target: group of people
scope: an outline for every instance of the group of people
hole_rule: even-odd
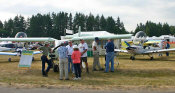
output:
[[[69,41],[67,46],[65,43],[60,43],[62,44],[58,47],[58,51],[57,52],[59,56],[59,69],[60,75],[59,79],[62,80],[63,80],[63,71],[65,74],[65,80],[69,80],[69,76],[68,73],[71,72],[75,74],[75,78],[74,76],[73,80],[80,80],[81,78],[82,61],[83,63],[84,61],[86,69],[86,73],[89,73],[89,71],[87,59],[87,54],[88,46],[86,42],[82,39],[80,39],[80,44],[78,45],[73,45],[72,41]],[[43,55],[41,56],[42,64],[42,75],[45,77],[47,77],[49,71],[52,66],[52,63],[48,60],[47,56],[49,52],[52,52],[50,46],[49,48],[49,43],[44,43],[46,44],[38,49],[42,51]],[[105,47],[106,49],[106,54],[105,61],[106,59],[105,65],[105,73],[109,72],[109,64],[111,61],[111,72],[114,72],[114,44],[112,39],[109,39]],[[102,71],[104,70],[101,66],[99,60],[99,38],[97,37],[95,37],[95,39],[92,44],[93,56],[93,66],[92,71],[97,71],[96,66],[98,66],[99,70]],[[45,64],[47,61],[48,65],[48,66],[46,70],[45,69]]]

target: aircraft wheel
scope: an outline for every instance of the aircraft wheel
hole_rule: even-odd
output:
[[[133,56],[130,57],[131,60],[135,60],[135,57]]]
[[[135,60],[135,58],[136,57],[132,56],[132,60]]]
[[[8,58],[8,61],[11,62],[11,58]]]
[[[34,61],[34,57],[32,57],[32,61]]]
[[[53,64],[53,71],[55,72],[59,72],[59,66],[55,64]]]
[[[132,59],[132,56],[129,58]]]
[[[151,57],[150,60],[153,60],[153,57]]]

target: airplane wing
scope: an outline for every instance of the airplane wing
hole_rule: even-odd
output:
[[[13,56],[17,56],[18,54],[16,51],[15,53],[9,52],[0,52],[0,55],[8,55]]]
[[[174,52],[175,50],[175,48],[171,48],[173,49],[165,49],[157,50],[147,51],[143,53],[145,54],[158,53],[169,52]]]
[[[39,51],[34,51],[33,54],[41,54],[43,52]]]
[[[128,51],[126,50],[115,49],[114,51],[117,52],[128,53]]]
[[[18,56],[21,55],[17,52],[11,53],[13,52],[0,52],[0,55],[5,55],[14,56]],[[34,51],[33,54],[36,55],[34,54],[39,54],[43,52],[38,51]]]
[[[12,48],[0,47],[0,51],[12,51],[16,49]]]
[[[133,37],[132,36],[132,34],[116,34],[118,35],[109,33],[106,31],[87,31],[89,32],[85,31],[87,32],[83,32],[79,33],[81,32],[71,35],[67,35],[63,38],[66,39],[72,39],[74,41],[82,39],[87,40],[94,40],[95,37],[97,37],[101,40],[106,40],[110,38],[113,39],[125,39]]]
[[[124,34],[122,35],[118,35],[104,36],[88,36],[84,37],[86,36],[82,37],[73,37],[72,40],[78,40],[82,39],[87,40],[94,40],[95,37],[99,37],[99,39],[102,39],[100,40],[105,39],[106,39],[106,40],[110,38],[113,39],[122,39],[126,38],[124,39],[129,38],[133,35],[131,34]]]
[[[0,41],[10,41],[23,42],[39,42],[44,41],[42,42],[47,41],[55,41],[56,39],[48,37],[42,38],[38,38],[40,37],[36,38],[38,37],[34,38],[0,38]]]

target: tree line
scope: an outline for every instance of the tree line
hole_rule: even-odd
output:
[[[77,33],[78,31],[78,26],[81,26],[81,30],[84,31],[107,31],[111,33],[118,34],[124,34],[131,33],[135,35],[138,31],[144,31],[148,36],[152,36],[171,35],[169,34],[174,35],[175,33],[175,26],[171,26],[167,23],[157,23],[159,24],[149,21],[147,21],[144,25],[143,23],[137,24],[137,26],[135,30],[133,31],[126,31],[124,24],[120,19],[119,16],[116,20],[111,16],[105,17],[102,15],[98,15],[94,16],[93,14],[86,15],[82,13],[76,13],[74,16],[70,13],[62,12],[56,13],[52,12],[54,13],[43,14],[37,13],[39,14],[33,15],[29,18],[25,19],[22,15],[18,15],[11,19],[4,21],[5,22],[0,21],[0,37],[13,37],[15,36],[17,32],[25,32],[30,37],[52,37],[58,39],[60,39],[60,35],[61,36],[65,35],[65,29],[69,29],[74,31],[74,33]]]
[[[130,33],[125,30],[125,28],[123,22],[121,22],[119,16],[116,21],[112,16],[106,17],[98,15],[94,16],[93,14],[86,15],[82,13],[76,13],[74,16],[70,13],[62,12],[58,12],[60,13],[55,13],[41,14],[39,13],[35,15],[32,15],[32,17],[25,19],[23,16],[19,15],[15,16],[14,19],[10,19],[5,21],[4,22],[0,21],[0,37],[13,37],[15,36],[17,32],[25,32],[30,37],[52,37],[58,39],[60,39],[60,35],[61,36],[65,35],[65,29],[70,29],[74,31],[74,33],[78,32],[78,26],[81,26],[81,30],[84,31],[107,31],[111,33],[118,34],[123,34]]]
[[[143,31],[148,35],[146,36],[151,36],[149,37],[154,36],[169,35],[175,35],[175,26],[171,26],[167,23],[163,23],[163,24],[159,22],[158,24],[150,21],[147,21],[144,25],[143,23],[137,24],[137,26],[134,32],[131,32],[135,35],[138,31]]]

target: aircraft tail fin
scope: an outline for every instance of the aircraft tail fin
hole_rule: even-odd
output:
[[[81,26],[79,26],[78,33],[79,38],[81,35]]]

